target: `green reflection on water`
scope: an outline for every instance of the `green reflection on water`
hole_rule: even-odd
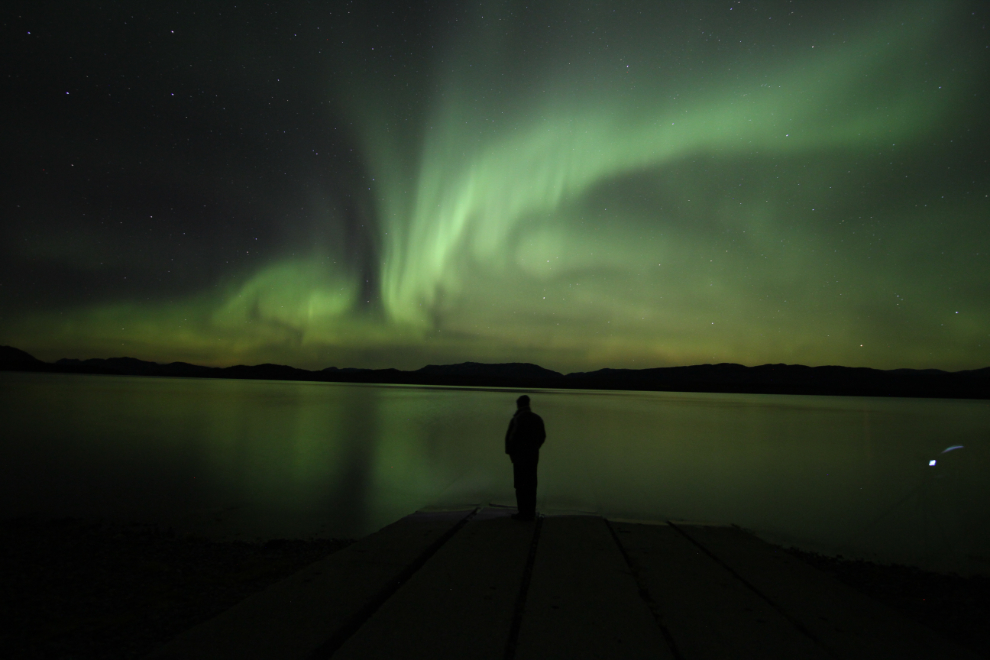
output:
[[[145,518],[210,536],[260,537],[320,534],[357,537],[419,508],[514,502],[510,465],[503,453],[503,433],[514,408],[515,391],[276,382],[79,376],[0,373],[0,406],[7,439],[0,447],[0,471],[6,491],[3,513]],[[987,572],[990,541],[986,470],[990,463],[990,403],[977,401],[647,393],[532,391],[534,410],[545,418],[549,437],[541,455],[539,508],[546,513],[586,512],[621,518],[736,523],[770,538],[827,551]],[[949,445],[965,445],[963,450],[940,454]]]

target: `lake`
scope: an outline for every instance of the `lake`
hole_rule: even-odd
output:
[[[0,373],[2,517],[27,515],[98,517],[153,522],[209,537],[246,539],[319,535],[356,537],[366,534],[418,509],[487,504],[514,505],[511,464],[503,452],[504,433],[521,390],[504,389]],[[552,390],[526,390],[547,426],[548,438],[540,457],[538,509],[546,513],[592,513],[629,520],[676,520],[738,524],[769,540],[826,552],[970,573],[990,574],[990,401]]]

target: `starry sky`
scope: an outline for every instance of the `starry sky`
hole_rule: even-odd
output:
[[[420,367],[429,363],[530,361],[563,372],[724,362],[962,369],[990,366],[990,129],[988,125],[989,5],[974,2],[621,1],[475,2],[27,3],[4,12],[2,27],[3,115],[0,244],[0,340],[44,359],[126,356],[213,365],[272,362],[302,367]]]

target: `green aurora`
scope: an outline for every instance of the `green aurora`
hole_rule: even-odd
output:
[[[4,188],[9,226],[3,232],[0,340],[45,358],[117,356],[218,365],[274,362],[309,368],[336,366],[417,368],[427,363],[523,361],[563,371],[723,362],[963,369],[990,365],[990,176],[987,122],[988,7],[983,3],[755,3],[550,3],[535,9],[518,2],[447,4],[429,11],[343,5],[243,17],[226,4],[206,21],[216,41],[146,49],[125,74],[155,100],[122,101],[134,128],[115,126],[97,98],[32,119],[50,87],[24,87],[8,117],[40,146]],[[32,45],[19,42],[22,79],[39,65],[67,89],[89,75],[114,79],[115,64],[74,65],[66,53],[29,65]],[[218,98],[190,129],[165,93],[183,87]],[[206,30],[192,14],[176,19],[163,15],[137,22],[147,34]],[[100,40],[126,20],[123,13],[86,18]],[[26,17],[23,31],[66,30],[52,18]],[[8,172],[32,139],[9,138]],[[77,174],[75,161],[92,170],[89,183],[58,184]],[[130,58],[128,37],[107,46]],[[44,138],[46,124],[64,139]]]

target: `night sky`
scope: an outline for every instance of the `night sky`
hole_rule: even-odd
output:
[[[563,371],[726,362],[960,369],[990,366],[990,39],[987,2],[566,2],[25,3],[2,17],[3,155],[0,237],[0,340],[44,359],[126,356],[214,365],[273,362],[308,368],[331,366],[417,368],[429,363],[524,361]]]

